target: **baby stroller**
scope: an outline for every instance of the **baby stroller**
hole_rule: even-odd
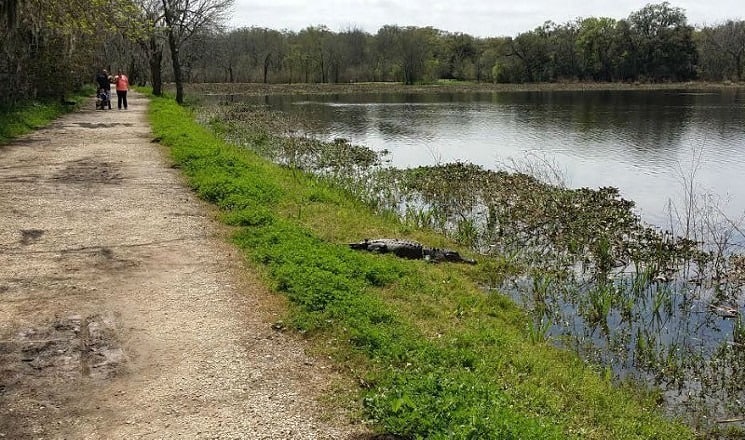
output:
[[[110,91],[99,87],[96,97],[96,109],[103,109],[107,107],[111,109]]]

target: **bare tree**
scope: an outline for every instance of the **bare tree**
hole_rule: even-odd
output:
[[[718,75],[727,76],[733,76],[738,81],[743,81],[743,71],[745,67],[745,21],[734,21],[730,20],[724,24],[710,28],[702,29],[702,40],[699,47],[704,69]]]
[[[150,79],[154,95],[158,96],[162,95],[162,64],[166,38],[161,0],[136,0],[139,10],[139,18],[129,35],[132,40],[136,42],[140,49],[147,59],[147,63],[150,71]]]
[[[162,0],[163,15],[173,68],[174,80],[176,84],[176,100],[180,105],[184,99],[182,66],[180,56],[180,50],[183,44],[197,32],[206,28],[217,28],[225,19],[233,4],[233,0]]]

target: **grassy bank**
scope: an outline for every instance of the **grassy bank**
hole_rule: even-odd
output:
[[[324,95],[337,94],[414,93],[418,94],[435,93],[477,93],[522,92],[595,91],[638,91],[661,90],[703,90],[712,91],[745,88],[745,83],[718,83],[696,82],[674,83],[609,83],[587,82],[506,84],[444,81],[436,84],[406,85],[399,83],[369,83],[309,84],[305,83],[293,84],[229,83],[195,83],[187,84],[187,94],[251,95],[256,96],[292,94]],[[166,87],[173,87],[172,83]]]
[[[380,430],[407,438],[602,439],[651,438],[662,439],[692,438],[692,434],[680,424],[663,419],[657,411],[657,396],[612,385],[608,375],[584,364],[573,355],[545,344],[522,310],[499,293],[486,293],[473,281],[509,269],[509,265],[491,261],[472,266],[445,264],[438,265],[352,251],[344,244],[364,238],[389,237],[413,238],[431,245],[454,247],[441,236],[403,225],[395,219],[379,217],[349,195],[312,176],[268,163],[251,152],[222,142],[193,120],[193,115],[169,100],[153,99],[150,112],[153,129],[200,196],[220,207],[224,221],[235,227],[234,241],[261,270],[275,289],[290,299],[287,324],[305,334],[319,349],[327,352],[360,383],[359,398],[365,414]]]
[[[72,97],[66,105],[58,101],[34,101],[21,103],[11,107],[0,107],[0,145],[6,144],[12,139],[44,126],[63,114],[71,111],[76,108],[76,104],[82,101],[86,96],[90,96],[93,92],[92,89],[81,91],[79,94]]]

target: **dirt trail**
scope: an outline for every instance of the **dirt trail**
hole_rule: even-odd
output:
[[[362,438],[354,427],[322,410],[317,399],[337,377],[327,364],[306,354],[302,341],[271,328],[278,317],[278,300],[264,290],[224,238],[225,232],[213,221],[211,208],[195,198],[169,163],[164,149],[153,142],[145,116],[146,98],[131,92],[128,111],[93,111],[94,103],[0,150],[0,438],[133,439],[190,438],[241,439],[289,439]]]

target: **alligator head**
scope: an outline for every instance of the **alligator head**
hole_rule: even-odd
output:
[[[442,261],[450,262],[472,264],[476,264],[475,260],[463,257],[458,252],[448,249],[431,248],[433,249],[425,249],[424,258],[429,261],[436,262],[444,262]]]

